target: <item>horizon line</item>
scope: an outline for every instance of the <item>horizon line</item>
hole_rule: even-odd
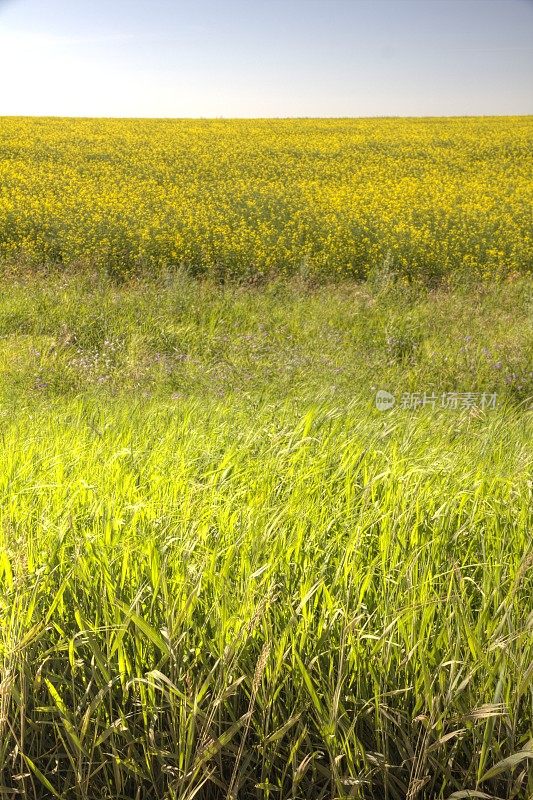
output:
[[[273,120],[341,120],[378,119],[456,119],[533,117],[533,111],[525,112],[501,114],[494,113],[474,114],[426,114],[416,115],[412,114],[352,115],[341,116],[335,115],[315,116],[311,115],[255,116],[188,116],[120,115],[116,116],[102,115],[36,114],[0,114],[0,119],[72,119],[87,120],[91,119],[112,120],[133,120],[178,121],[186,120],[193,121],[250,121]]]

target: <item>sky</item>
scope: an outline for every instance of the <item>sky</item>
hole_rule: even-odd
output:
[[[322,117],[478,115],[533,114],[533,0],[0,0],[0,115],[152,117]]]

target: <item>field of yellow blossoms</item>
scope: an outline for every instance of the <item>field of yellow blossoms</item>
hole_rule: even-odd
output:
[[[112,275],[123,276],[139,272],[155,273],[180,264],[194,274],[241,278],[291,274],[325,277],[363,277],[383,268],[412,280],[438,279],[463,272],[484,278],[503,277],[533,269],[532,213],[533,172],[528,154],[533,138],[533,117],[499,118],[295,120],[137,120],[29,118],[0,118],[0,259],[5,263],[96,265]]]

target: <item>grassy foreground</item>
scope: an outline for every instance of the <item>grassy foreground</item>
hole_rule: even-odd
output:
[[[0,303],[1,444],[0,477],[0,797],[107,799],[322,798],[525,798],[533,791],[528,765],[533,757],[533,555],[533,421],[531,411],[531,281],[450,293],[395,288],[270,286],[261,290],[213,287],[179,276],[166,283],[113,287],[96,279],[6,277]],[[498,391],[496,409],[374,409],[375,388],[403,391]]]

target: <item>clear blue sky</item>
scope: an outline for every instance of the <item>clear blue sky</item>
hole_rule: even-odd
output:
[[[0,0],[0,114],[101,116],[228,117],[533,114],[533,0]]]

